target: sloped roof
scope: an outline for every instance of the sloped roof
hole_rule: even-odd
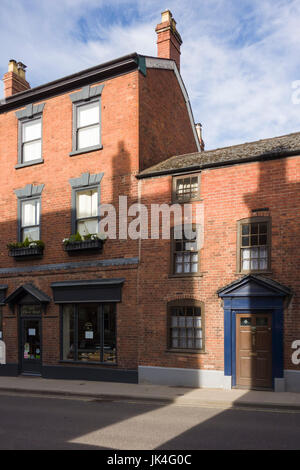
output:
[[[4,301],[6,303],[12,304],[17,303],[19,299],[23,297],[24,295],[29,294],[42,304],[47,303],[51,301],[50,297],[43,292],[38,289],[37,287],[30,283],[28,283],[19,287],[8,296]]]
[[[141,172],[137,178],[144,178],[152,176],[158,176],[162,174],[196,170],[207,168],[232,164],[243,163],[250,161],[257,161],[277,158],[300,154],[300,132],[290,134],[227,147],[206,151],[174,156],[163,161]]]

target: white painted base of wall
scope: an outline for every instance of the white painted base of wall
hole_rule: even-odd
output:
[[[191,369],[158,367],[146,366],[139,366],[138,371],[139,383],[176,386],[180,386],[200,388],[212,388],[231,389],[231,376],[224,376],[224,371]]]
[[[284,378],[274,378],[274,392],[285,392],[286,382]]]
[[[216,388],[228,390],[232,388],[232,376],[224,376],[224,371],[191,369],[144,366],[138,366],[138,375],[139,383],[175,386],[181,386],[197,388]],[[274,392],[300,392],[300,370],[284,370],[284,378],[275,378],[274,383]]]
[[[296,392],[300,393],[300,370],[284,370],[285,387],[285,391],[290,392]]]

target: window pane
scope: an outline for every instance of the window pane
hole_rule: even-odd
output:
[[[41,142],[40,140],[38,141],[30,142],[23,144],[23,153],[22,158],[23,162],[26,162],[38,159],[42,158],[41,157]]]
[[[267,251],[267,248],[263,247],[261,247],[260,250],[260,257],[263,258],[267,258],[267,253],[268,255]]]
[[[243,224],[242,227],[242,235],[248,235],[250,230],[250,228],[249,224]]]
[[[78,222],[77,227],[77,231],[81,234],[79,235],[85,236],[85,235],[98,233],[98,220],[96,219],[86,219],[88,220],[80,221]]]
[[[22,134],[23,138],[22,140],[23,142],[27,142],[41,138],[41,120],[39,119],[40,120],[36,120],[24,123],[22,128],[23,132]]]
[[[259,244],[262,245],[266,245],[267,243],[267,235],[260,235],[259,238]]]
[[[100,362],[100,329],[97,304],[83,304],[78,306],[78,360],[86,362]]]
[[[258,245],[258,237],[257,235],[253,235],[252,237],[251,235],[251,245],[253,246]]]
[[[265,223],[260,223],[259,226],[259,233],[262,234],[267,234],[267,229],[268,225]]]
[[[24,229],[22,231],[22,241],[25,241],[26,237],[27,238],[31,241],[40,240],[39,227],[30,227],[32,228]]]
[[[79,128],[85,126],[89,126],[100,122],[99,106],[99,102],[93,102],[95,103],[90,103],[86,105],[81,106],[77,108],[77,127]]]
[[[63,343],[63,360],[70,360],[70,359],[74,360],[74,313],[72,305],[64,305],[63,308],[63,339],[62,337]]]
[[[178,336],[178,328],[174,328],[170,331],[172,331],[172,336],[173,338],[177,338]]]
[[[257,259],[253,259],[252,261],[251,259],[251,265],[250,263],[251,269],[256,270],[258,269],[258,261]]]
[[[190,263],[184,263],[184,273],[189,273],[191,271],[190,267]]]
[[[89,127],[81,129],[78,130],[78,149],[81,149],[90,147],[95,146],[100,144],[100,131],[99,124],[95,126]]]
[[[98,215],[98,189],[93,189],[95,190],[81,191],[76,193],[76,208],[77,218],[92,217]]]
[[[242,257],[243,261],[245,259],[249,259],[250,257],[250,249],[242,249]]]
[[[192,328],[187,328],[187,337],[189,338],[193,337],[194,333],[194,329]]]
[[[243,236],[242,239],[242,246],[249,246],[249,237],[247,236]]]
[[[243,260],[242,263],[242,269],[245,270],[249,270],[250,268],[250,260]]]
[[[113,304],[107,304],[103,306],[104,324],[104,347],[103,358],[104,362],[116,362],[116,321],[115,308]]]
[[[175,273],[182,273],[182,268],[183,270],[182,264],[176,264]]]
[[[30,226],[39,224],[39,201],[34,201],[23,202],[22,204],[22,227]]]
[[[191,272],[193,273],[197,273],[198,271],[198,264],[196,263],[192,263],[191,266]]]
[[[261,259],[259,262],[259,269],[265,269],[263,270],[267,269],[267,259]]]

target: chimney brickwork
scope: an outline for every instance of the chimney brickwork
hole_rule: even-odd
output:
[[[9,61],[8,68],[8,72],[4,75],[3,79],[4,85],[4,94],[6,98],[20,92],[30,89],[30,84],[26,80],[25,72],[26,66],[21,62],[17,62],[13,59]]]
[[[176,63],[179,71],[180,69],[180,47],[182,43],[181,37],[176,28],[176,23],[174,19],[170,10],[166,10],[162,12],[161,23],[157,25],[156,29],[157,37],[157,53],[158,57],[162,58],[173,59]]]

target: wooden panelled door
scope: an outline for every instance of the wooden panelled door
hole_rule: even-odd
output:
[[[253,314],[244,313],[236,315],[236,386],[243,388],[272,388],[272,313],[260,314]]]

